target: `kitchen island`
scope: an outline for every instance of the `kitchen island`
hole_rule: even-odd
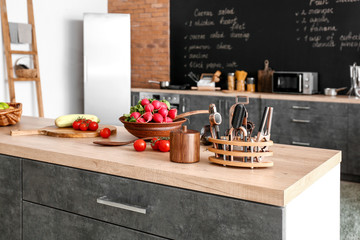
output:
[[[269,159],[275,163],[272,168],[252,169],[225,167],[209,163],[208,158],[211,154],[205,147],[201,148],[200,162],[192,164],[177,164],[169,161],[169,153],[154,152],[148,147],[145,152],[136,152],[131,145],[119,147],[106,147],[93,145],[94,138],[58,138],[46,136],[10,136],[9,131],[15,129],[32,129],[53,125],[53,120],[23,116],[21,122],[13,126],[0,128],[0,186],[5,186],[0,188],[0,215],[20,214],[12,217],[11,225],[1,218],[1,225],[9,227],[0,229],[1,236],[10,236],[14,239],[44,239],[160,239],[164,238],[181,239],[339,239],[340,215],[340,169],[341,155],[340,151],[284,145],[275,145],[270,148],[275,154]],[[118,133],[110,139],[122,141],[134,139],[124,128],[118,126]]]
[[[223,117],[222,132],[229,128],[229,108],[237,101],[244,102],[247,96],[250,102],[246,105],[249,115],[249,120],[253,122],[258,126],[261,120],[261,116],[265,107],[270,106],[274,108],[274,119],[272,129],[271,138],[275,143],[291,145],[306,146],[327,149],[342,150],[341,179],[347,181],[360,182],[360,161],[356,160],[360,158],[360,151],[357,151],[358,147],[358,137],[360,133],[360,99],[344,95],[332,96],[326,96],[322,94],[307,95],[297,94],[283,94],[255,92],[255,93],[231,91],[204,91],[186,90],[178,91],[166,89],[154,89],[132,88],[132,103],[134,104],[143,96],[166,97],[171,100],[177,99],[179,102],[176,106],[180,112],[185,112],[202,109],[208,109],[208,105],[212,103],[216,104],[218,110]],[[188,128],[198,130],[202,128],[207,120],[207,116],[203,115],[196,115],[189,118]]]

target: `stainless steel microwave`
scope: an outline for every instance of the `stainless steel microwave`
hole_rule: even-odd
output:
[[[318,72],[297,72],[279,71],[275,71],[273,75],[272,84],[273,84],[272,89],[274,93],[284,93],[305,94],[314,94],[318,92]]]

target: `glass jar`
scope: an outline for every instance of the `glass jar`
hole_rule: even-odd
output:
[[[246,74],[247,74],[246,72],[237,70],[235,73],[236,83],[236,90],[242,92],[246,91],[245,90],[245,82]]]
[[[234,73],[228,73],[228,90],[229,90],[233,91],[235,86],[235,78]]]
[[[251,77],[250,77],[248,78],[247,78],[246,82],[247,92],[255,92],[255,79]]]

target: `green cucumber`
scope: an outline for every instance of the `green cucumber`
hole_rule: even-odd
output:
[[[58,127],[71,127],[74,121],[80,118],[87,119],[89,119],[96,122],[100,122],[100,120],[97,116],[89,114],[71,114],[67,115],[64,115],[59,117],[55,119],[55,125]]]

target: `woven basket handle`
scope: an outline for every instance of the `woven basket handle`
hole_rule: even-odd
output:
[[[31,59],[29,56],[24,56],[19,58],[15,61],[14,65],[17,66],[19,60],[22,59],[28,58]]]

